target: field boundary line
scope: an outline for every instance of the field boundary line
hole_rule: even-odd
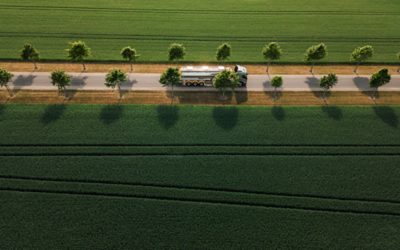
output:
[[[200,143],[196,144],[159,144],[118,144],[120,143],[112,144],[84,144],[78,143],[80,144],[0,144],[0,148],[5,147],[60,147],[186,147],[190,146],[197,147],[295,147],[339,147],[369,147],[373,148],[376,147],[400,147],[400,144],[210,144],[206,143],[204,144]]]
[[[396,217],[400,217],[400,213],[395,213],[372,211],[374,212],[345,209],[326,209],[316,208],[301,206],[282,206],[270,204],[262,204],[254,202],[244,202],[222,201],[201,199],[189,198],[177,198],[160,196],[152,195],[131,195],[127,194],[113,193],[89,192],[68,191],[54,190],[43,190],[23,188],[0,187],[0,191],[16,192],[25,193],[34,193],[68,195],[91,196],[96,196],[112,198],[124,198],[166,201],[174,202],[193,203],[197,203],[215,205],[220,205],[254,207],[262,208],[279,209],[284,209],[302,211],[309,211],[327,213],[339,213],[359,215],[386,216]]]
[[[355,202],[376,203],[384,203],[397,205],[400,204],[400,201],[395,200],[383,199],[351,198],[346,197],[330,196],[313,195],[301,194],[295,194],[279,192],[270,192],[254,191],[242,189],[222,188],[194,187],[182,185],[154,184],[156,183],[127,182],[121,181],[115,181],[80,179],[54,178],[42,177],[44,178],[30,177],[19,176],[9,175],[0,175],[0,179],[15,180],[43,181],[52,182],[61,182],[83,184],[93,184],[112,185],[146,187],[165,188],[182,190],[201,191],[210,191],[217,192],[234,193],[241,194],[260,195],[281,197],[294,198],[302,198],[317,199],[326,200],[349,201]]]

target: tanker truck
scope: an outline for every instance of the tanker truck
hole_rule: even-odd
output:
[[[213,80],[216,75],[222,71],[227,70],[232,70],[231,68],[222,66],[185,66],[180,69],[181,73],[182,85],[187,86],[213,86]],[[240,87],[246,87],[247,83],[248,76],[247,69],[244,67],[237,64],[233,70],[239,77],[239,81]]]

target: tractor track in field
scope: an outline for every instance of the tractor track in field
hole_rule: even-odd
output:
[[[314,42],[318,41],[333,42],[339,43],[340,42],[370,42],[389,43],[400,42],[400,37],[372,37],[360,38],[338,37],[303,37],[299,36],[297,37],[281,36],[260,37],[242,36],[244,37],[236,36],[211,36],[207,35],[201,36],[175,35],[164,35],[142,34],[120,34],[98,33],[88,33],[84,34],[80,33],[67,33],[55,32],[51,33],[25,32],[18,32],[4,31],[0,33],[0,37],[25,37],[30,38],[34,37],[45,38],[68,38],[93,39],[116,40],[121,40],[132,39],[154,41],[195,41],[203,42],[214,41],[218,42],[228,40],[232,42],[245,42],[258,43],[273,39],[282,42]]]
[[[35,177],[11,175],[0,175],[0,179],[6,180],[29,181],[48,182],[82,184],[87,184],[114,185],[132,187],[144,187],[165,189],[169,189],[193,191],[202,191],[209,192],[228,193],[237,194],[269,196],[291,198],[303,198],[320,200],[343,201],[355,202],[370,203],[379,203],[399,205],[400,201],[391,199],[381,199],[359,198],[355,198],[336,196],[304,194],[299,194],[280,192],[270,192],[256,191],[243,189],[221,188],[197,187],[182,185],[178,185],[150,183],[139,182],[117,181],[96,180],[82,179],[57,178],[47,177]]]
[[[138,199],[153,200],[175,202],[193,203],[215,205],[222,205],[246,207],[276,209],[285,209],[297,211],[303,211],[329,213],[336,213],[359,215],[381,216],[400,217],[400,213],[373,211],[366,211],[347,209],[316,208],[304,206],[293,206],[270,204],[266,204],[254,202],[242,202],[226,201],[207,199],[185,198],[179,198],[151,195],[140,195],[116,193],[107,193],[91,191],[92,192],[87,192],[67,190],[43,190],[28,188],[1,187],[0,191],[7,192],[32,193],[65,195],[84,196],[92,196],[112,198]]]
[[[226,10],[204,9],[177,9],[137,8],[116,8],[86,7],[64,6],[51,6],[29,5],[18,5],[0,4],[1,9],[15,9],[27,11],[46,11],[50,10],[55,11],[66,11],[85,12],[90,11],[106,13],[128,13],[161,14],[191,14],[214,15],[286,15],[336,15],[377,16],[400,15],[400,12],[390,12],[368,11],[362,12],[358,11],[334,10],[329,11],[325,10],[249,10]]]
[[[162,144],[121,144],[117,143],[103,144],[85,144],[83,143],[75,144],[70,144],[0,144],[0,148],[5,147],[189,147],[187,146],[194,147],[295,147],[293,148],[300,147],[358,147],[400,147],[400,144],[222,144],[201,143],[191,144],[180,143]]]

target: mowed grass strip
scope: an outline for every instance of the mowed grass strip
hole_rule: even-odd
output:
[[[400,21],[397,17],[400,12],[400,4],[396,1],[387,1],[384,5],[365,0],[345,1],[326,1],[322,4],[316,0],[305,3],[292,0],[279,1],[275,0],[267,2],[261,0],[236,2],[232,0],[204,1],[188,5],[186,0],[162,1],[155,3],[143,0],[131,2],[114,2],[101,1],[91,2],[76,0],[66,4],[60,0],[49,2],[37,1],[33,4],[23,0],[3,2],[0,6],[0,22],[4,24],[0,29],[0,50],[1,58],[15,59],[19,56],[18,51],[26,41],[36,45],[41,52],[44,59],[66,59],[65,49],[69,40],[84,39],[93,48],[93,60],[120,60],[119,49],[128,45],[134,46],[141,53],[140,62],[163,62],[167,60],[166,50],[171,42],[183,42],[189,51],[185,61],[215,61],[215,49],[221,42],[230,42],[235,50],[230,61],[243,62],[262,62],[261,48],[266,43],[272,41],[280,42],[285,52],[282,58],[282,62],[303,62],[305,49],[315,43],[324,42],[328,45],[330,53],[324,62],[348,62],[351,51],[356,47],[367,43],[375,46],[376,54],[372,62],[395,62],[400,38],[397,31]],[[363,28],[358,28],[359,24],[363,24]]]

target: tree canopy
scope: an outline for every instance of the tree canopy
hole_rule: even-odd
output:
[[[338,80],[336,74],[331,73],[327,75],[322,77],[320,81],[320,87],[326,90],[328,90],[337,84]]]
[[[305,59],[308,62],[319,60],[323,59],[327,54],[327,47],[324,43],[320,43],[320,44],[309,47],[306,52]]]
[[[64,91],[66,87],[70,85],[71,81],[71,76],[67,75],[64,71],[60,70],[56,70],[51,73],[51,82],[53,85],[58,87],[59,92]]]
[[[127,80],[127,75],[122,70],[118,69],[114,69],[107,74],[105,80],[105,85],[114,89],[117,85],[119,89],[120,88],[120,84],[125,81]]]
[[[225,43],[221,45],[217,48],[216,59],[219,61],[224,61],[228,59],[231,55],[231,46],[227,43]]]
[[[389,73],[388,69],[385,68],[374,74],[372,76],[369,82],[370,87],[376,89],[390,82],[391,78],[391,76]]]
[[[271,81],[271,85],[275,88],[280,88],[283,84],[283,78],[280,76],[276,76],[274,77],[273,77]]]
[[[224,94],[226,89],[229,88],[233,90],[235,88],[239,86],[239,76],[234,72],[229,70],[225,70],[223,71],[222,71],[216,75],[213,81],[213,84],[215,88],[222,90],[224,96]]]
[[[281,56],[282,52],[282,50],[279,44],[275,42],[271,42],[263,48],[262,53],[265,59],[268,60],[279,60]]]
[[[186,54],[186,49],[183,44],[174,43],[170,45],[169,50],[169,61],[176,61],[183,60]]]
[[[29,44],[25,44],[21,52],[20,56],[22,60],[27,61],[38,61],[39,59],[39,52],[32,46],[34,45]]]
[[[7,87],[9,82],[10,82],[13,76],[13,74],[12,74],[8,71],[5,69],[1,69],[0,67],[0,86],[2,87],[6,86]]]
[[[171,86],[175,86],[180,84],[181,82],[181,75],[178,68],[172,68],[170,67],[162,74],[159,81],[162,85]]]
[[[359,47],[354,49],[354,51],[352,52],[350,60],[353,62],[361,63],[373,57],[374,51],[373,47],[369,45],[367,45],[365,46]]]

